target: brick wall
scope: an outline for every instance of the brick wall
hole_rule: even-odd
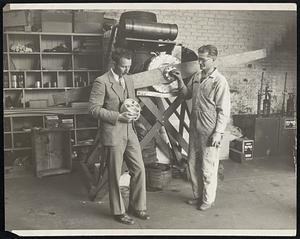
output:
[[[244,65],[219,69],[227,78],[231,88],[235,90],[232,94],[232,114],[243,112],[256,113],[257,103],[257,93],[260,88],[260,81],[263,69],[264,71],[265,83],[268,83],[272,91],[272,97],[271,108],[272,112],[279,112],[281,108],[285,72],[287,72],[287,88],[288,92],[296,92],[296,16],[296,12],[280,11],[244,11],[188,10],[153,10],[157,15],[158,22],[165,23],[174,23],[178,25],[179,30],[176,42],[181,43],[185,46],[195,51],[203,44],[215,44],[219,50],[219,55],[228,55],[253,50],[267,48],[267,58]],[[118,20],[122,12],[127,10],[114,10],[105,12],[105,17],[114,18]]]

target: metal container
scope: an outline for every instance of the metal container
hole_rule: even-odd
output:
[[[154,22],[144,22],[133,19],[127,19],[124,21],[124,25],[120,25],[121,31],[123,31],[126,37],[157,40],[159,39],[164,40],[175,40],[177,36],[178,32],[178,26],[175,24],[156,23]]]

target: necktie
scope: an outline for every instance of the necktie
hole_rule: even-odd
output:
[[[120,87],[121,85],[124,90],[125,88],[125,82],[123,77],[121,77],[120,79],[119,77],[119,81]]]

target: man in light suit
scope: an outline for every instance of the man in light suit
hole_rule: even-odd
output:
[[[100,120],[100,129],[101,141],[107,160],[109,180],[109,195],[111,211],[116,221],[126,224],[134,224],[134,220],[127,214],[120,191],[119,184],[123,160],[124,158],[131,176],[130,185],[130,191],[128,212],[137,217],[146,220],[150,218],[146,210],[146,197],[145,170],[142,157],[140,145],[133,124],[134,115],[129,112],[120,113],[120,107],[126,98],[135,98],[135,93],[132,80],[126,76],[130,69],[132,56],[130,51],[118,48],[112,54],[112,58],[114,65],[111,69],[103,75],[95,79],[91,92],[89,102],[89,112],[95,118]]]
[[[189,150],[188,163],[194,198],[187,201],[188,204],[197,205],[199,210],[204,211],[212,207],[216,198],[220,145],[227,124],[230,118],[230,94],[229,85],[225,77],[215,67],[218,51],[216,47],[212,45],[203,45],[198,50],[198,61],[200,70],[191,77],[191,83],[187,87],[183,82],[180,71],[174,71],[173,75],[177,78],[179,91],[188,99],[192,99],[192,108],[190,120],[189,143]]]

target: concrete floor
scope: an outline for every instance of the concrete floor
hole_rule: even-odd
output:
[[[190,184],[183,179],[173,179],[169,186],[162,191],[156,192],[147,192],[147,205],[152,218],[147,221],[136,219],[134,225],[128,226],[115,222],[110,215],[108,195],[101,201],[90,202],[87,198],[86,190],[81,180],[80,169],[75,165],[72,173],[58,176],[50,176],[39,179],[27,173],[20,173],[16,176],[5,175],[5,231],[26,230],[59,230],[70,229],[84,232],[90,235],[88,230],[96,229],[96,235],[111,234],[167,234],[176,235],[188,233],[199,235],[204,234],[241,235],[245,234],[250,235],[258,235],[266,233],[270,235],[277,235],[295,233],[296,227],[296,176],[294,168],[281,160],[267,159],[269,160],[253,160],[242,164],[236,163],[230,160],[222,161],[224,165],[224,180],[219,182],[215,206],[208,211],[202,212],[191,206],[184,203],[186,199],[192,196]],[[73,231],[64,231],[68,236]],[[131,229],[145,229],[143,230],[129,230]],[[158,229],[170,229],[168,230],[156,230]]]

